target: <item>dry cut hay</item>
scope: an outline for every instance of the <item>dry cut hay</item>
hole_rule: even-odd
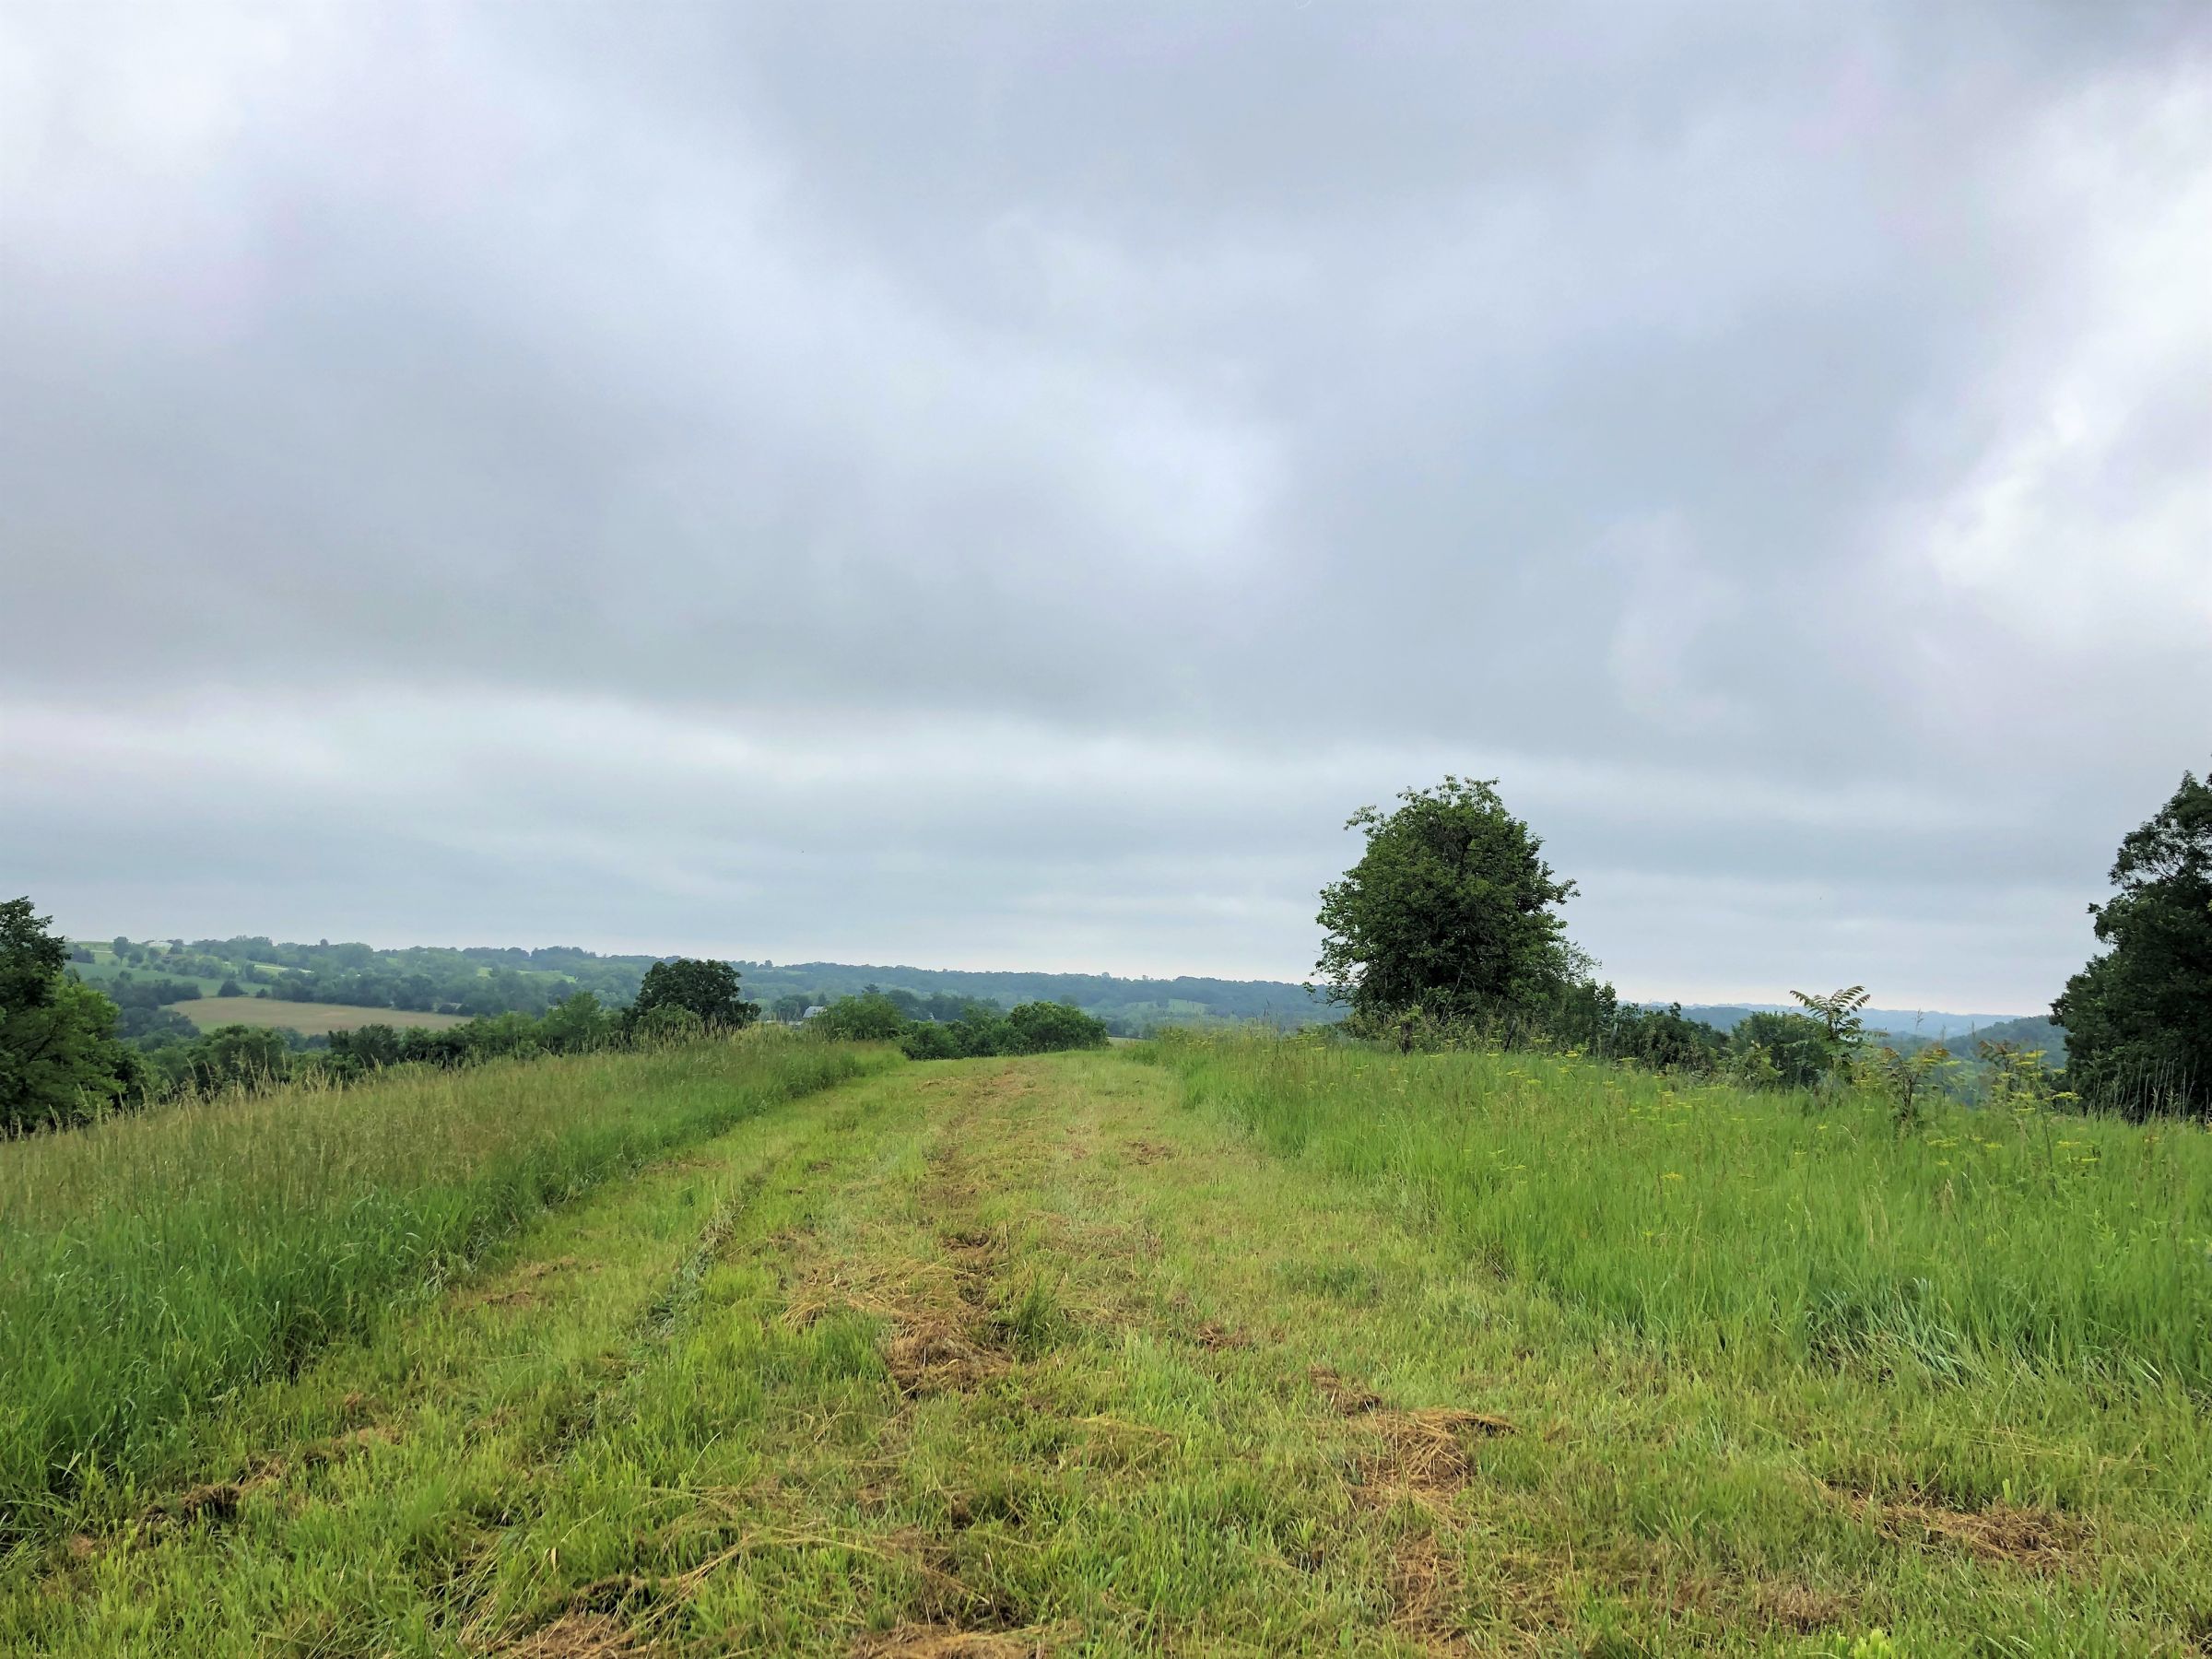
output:
[[[893,1329],[883,1353],[888,1371],[902,1392],[911,1395],[969,1391],[1007,1371],[1012,1361],[1002,1330],[982,1311],[998,1242],[987,1232],[956,1232],[946,1235],[947,1260],[906,1259],[867,1264],[844,1261],[824,1264],[793,1292],[782,1318],[788,1325],[802,1328],[833,1312],[854,1312],[885,1320]]]
[[[907,1625],[861,1639],[853,1648],[854,1659],[1039,1659],[1048,1652],[1046,1631],[1040,1630],[1004,1631],[977,1631],[942,1624]]]
[[[1830,1487],[1830,1496],[1866,1518],[1887,1535],[1900,1542],[1955,1547],[1981,1559],[2045,1570],[2063,1567],[2088,1547],[2089,1530],[2079,1519],[2001,1500],[1974,1511],[1960,1510],[1916,1494],[1890,1498]]]
[[[1012,1362],[1001,1338],[975,1322],[956,1322],[926,1314],[900,1319],[898,1331],[887,1347],[886,1364],[903,1393],[915,1395],[971,1390],[1006,1371]]]
[[[1360,1426],[1375,1439],[1376,1449],[1361,1462],[1370,1487],[1381,1494],[1447,1495],[1465,1486],[1474,1468],[1467,1446],[1472,1440],[1518,1432],[1515,1425],[1502,1418],[1465,1409],[1444,1407],[1405,1411],[1377,1411],[1364,1417]]]
[[[491,1651],[501,1659],[629,1659],[645,1652],[630,1630],[616,1619],[601,1613],[573,1612]]]

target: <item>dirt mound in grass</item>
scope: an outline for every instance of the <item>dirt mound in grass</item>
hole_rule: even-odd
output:
[[[1378,1394],[1343,1377],[1332,1368],[1324,1365],[1316,1365],[1309,1368],[1308,1378],[1312,1387],[1342,1416],[1354,1417],[1371,1411],[1382,1406],[1382,1399]]]

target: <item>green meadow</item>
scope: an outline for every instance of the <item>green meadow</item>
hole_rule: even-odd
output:
[[[2212,1641],[2212,1138],[2200,1128],[1941,1108],[1910,1129],[1870,1096],[1742,1092],[1576,1060],[1479,1053],[1406,1056],[1320,1039],[1201,1035],[1077,1054],[908,1064],[887,1051],[759,1035],[641,1052],[518,1063],[177,1109],[0,1147],[1,1651],[64,1654],[1398,1654],[2201,1655]]]

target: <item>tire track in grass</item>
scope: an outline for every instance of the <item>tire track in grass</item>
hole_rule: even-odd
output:
[[[467,1592],[470,1559],[531,1500],[547,1460],[592,1431],[640,1359],[680,1324],[690,1284],[784,1171],[835,1152],[833,1094],[791,1101],[543,1219],[434,1305],[397,1320],[365,1343],[328,1353],[294,1381],[253,1391],[207,1425],[202,1467],[222,1477],[143,1510],[123,1501],[88,1515],[70,1543],[0,1573],[0,1652],[94,1653],[277,1651],[453,1653],[440,1609]],[[194,1492],[229,1488],[231,1502],[194,1502]]]
[[[442,1383],[418,1393],[401,1447],[364,1450],[348,1497],[384,1507],[366,1528],[339,1502],[274,1523],[286,1484],[245,1494],[229,1534],[187,1523],[147,1558],[195,1540],[194,1570],[159,1593],[171,1610],[191,1588],[240,1613],[211,1630],[272,1651],[579,1655],[1157,1653],[1835,1654],[1913,1588],[1964,1597],[2022,1653],[2187,1652],[2171,1642],[2067,1644],[2100,1592],[2094,1577],[2031,1571],[1955,1544],[1928,1505],[1862,1519],[1806,1478],[1787,1438],[1705,1380],[1630,1347],[1595,1348],[1540,1298],[1450,1253],[1399,1195],[1315,1174],[1182,1107],[1167,1073],[1120,1055],[916,1065],[800,1105],[789,1137],[724,1171],[677,1225],[657,1207],[650,1276],[625,1258],[634,1234],[540,1238],[541,1278],[493,1281],[546,1300],[471,1308],[486,1336],[449,1374],[479,1380],[465,1399]],[[558,1435],[457,1430],[486,1405],[527,1413],[533,1374],[491,1335],[560,1322],[562,1301],[622,1278],[625,1323],[601,1319],[591,1341],[620,1357]],[[376,1597],[297,1564],[334,1539],[399,1586]],[[236,1651],[171,1617],[142,1641],[68,1653]],[[1904,1652],[1954,1652],[1932,1622]],[[361,1608],[363,1623],[316,1621],[326,1605]]]
[[[1388,1618],[1382,1593],[1359,1569],[1384,1566],[1374,1528],[1348,1503],[1325,1444],[1342,1427],[1306,1390],[1287,1388],[1253,1356],[1227,1380],[1202,1361],[1152,1280],[1159,1245],[1138,1215],[1146,1182],[1125,1178],[1160,1155],[1147,1147],[1126,1160],[1099,1134],[1092,1104],[1048,1064],[941,1071],[932,1130],[902,1184],[877,1193],[863,1217],[812,1239],[789,1288],[780,1324],[800,1335],[858,1319],[870,1330],[882,1380],[874,1433],[827,1486],[837,1501],[802,1512],[759,1501],[747,1516],[765,1544],[802,1528],[853,1578],[839,1602],[807,1594],[798,1571],[761,1591],[786,1617],[712,1630],[708,1585],[683,1618],[633,1623],[679,1651],[776,1651],[898,1654],[1155,1651],[1165,1641],[1190,1652],[1419,1651]]]

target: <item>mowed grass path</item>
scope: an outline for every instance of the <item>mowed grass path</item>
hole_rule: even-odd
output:
[[[1170,1070],[1115,1053],[909,1066],[782,1105],[535,1223],[469,1281],[201,1422],[193,1478],[154,1503],[80,1512],[76,1533],[19,1550],[0,1573],[0,1648],[53,1653],[586,1654],[1425,1653],[2202,1654],[2212,1633],[2203,1417],[2173,1394],[2019,1376],[1950,1382],[1871,1366],[1674,1358],[1469,1244],[1402,1183],[1267,1150],[1227,1112],[1190,1105]]]

